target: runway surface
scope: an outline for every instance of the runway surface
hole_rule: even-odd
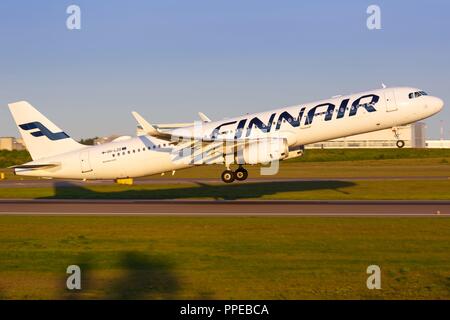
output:
[[[245,181],[248,182],[300,182],[323,181],[359,181],[363,180],[368,181],[377,181],[386,180],[390,181],[401,180],[450,180],[450,177],[446,176],[400,176],[364,177],[346,177],[312,178],[268,178],[270,177],[250,178]],[[6,180],[0,181],[0,188],[25,188],[52,187],[56,185],[60,187],[81,186],[79,187],[90,186],[113,185],[115,181],[109,180],[99,180],[85,181],[74,180],[30,179],[25,179],[23,180]],[[193,184],[200,183],[224,183],[218,178],[206,178],[202,179],[184,178],[156,178],[134,179],[134,185],[159,184],[184,184],[189,183]]]
[[[172,215],[181,216],[192,215],[215,216],[329,216],[336,217],[343,216],[384,217],[388,216],[397,217],[441,217],[450,216],[450,201],[265,201],[261,200],[245,201],[241,200],[233,201],[185,200],[66,200],[41,199],[37,200],[0,200],[0,215],[124,215]]]

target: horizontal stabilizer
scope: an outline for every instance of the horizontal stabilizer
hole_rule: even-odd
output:
[[[12,166],[8,168],[15,169],[22,169],[33,170],[46,169],[59,166],[59,164],[52,164],[48,163],[50,164],[27,164]]]

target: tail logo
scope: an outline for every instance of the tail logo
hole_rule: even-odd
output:
[[[19,125],[20,128],[26,131],[32,130],[35,129],[39,129],[30,133],[32,136],[37,137],[45,136],[50,140],[54,141],[69,138],[69,136],[64,132],[55,132],[57,133],[52,132],[40,122],[29,122],[31,123],[27,123]]]

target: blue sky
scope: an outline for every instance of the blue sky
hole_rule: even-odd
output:
[[[382,81],[390,86],[403,85],[417,86],[450,103],[450,1],[273,1],[255,0],[123,1],[106,0],[86,1],[47,1],[1,0],[0,5],[0,136],[18,134],[7,108],[7,103],[23,99],[30,102],[73,137],[78,138],[113,134],[134,134],[135,124],[130,112],[135,109],[151,122],[185,122],[197,120],[197,111],[202,111],[214,119],[271,109],[379,87]],[[440,119],[444,121],[446,138],[450,138],[450,112],[448,104],[441,113],[426,121],[428,137],[439,138]],[[81,7],[81,30],[70,31],[66,27],[66,9],[71,3]],[[370,31],[366,27],[366,10],[369,4],[380,5],[382,29]]]

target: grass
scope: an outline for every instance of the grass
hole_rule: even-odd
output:
[[[410,148],[404,149],[397,149],[382,148],[378,149],[316,149],[306,150],[304,156],[299,158],[294,159],[294,161],[303,162],[319,162],[342,161],[371,160],[400,159],[413,159],[436,158],[450,158],[450,149],[414,149]]]
[[[448,158],[406,159],[368,160],[317,162],[300,162],[294,159],[280,162],[280,166],[276,175],[266,176],[261,176],[260,170],[260,166],[245,166],[249,171],[249,177],[254,178],[339,178],[366,177],[377,177],[390,176],[395,177],[446,176],[450,176],[450,157]],[[196,179],[209,178],[219,178],[221,173],[224,169],[223,165],[209,165],[207,166],[200,166],[178,171],[173,177],[170,173],[163,176],[158,175],[150,176],[153,179],[159,179],[168,181],[181,178],[192,178]],[[0,170],[0,172],[6,172],[6,179],[10,180],[13,179],[37,179],[20,176],[14,176],[10,170]]]
[[[56,217],[0,216],[0,296],[4,299],[90,298],[161,299],[304,299],[450,299],[450,218],[367,218],[231,217]],[[75,293],[65,290],[66,269],[71,263],[82,267],[82,291]],[[380,265],[382,272],[382,290],[367,290],[366,285],[366,267],[372,264]]]
[[[412,159],[435,158],[450,158],[450,149],[414,149],[410,148],[402,149],[397,149],[382,148],[378,149],[307,149],[304,156],[289,161],[300,162],[319,162],[342,161],[371,160],[400,159]],[[31,158],[27,150],[19,151],[14,151],[0,150],[0,168],[6,168],[13,165],[16,165],[31,161]]]
[[[239,183],[230,185],[220,183],[214,184],[198,183],[161,184],[126,186],[121,185],[91,186],[80,187],[75,185],[69,186],[65,183],[60,187],[56,184],[55,188],[0,188],[0,198],[4,198],[79,199],[225,199],[229,200],[242,199],[303,200],[351,200],[355,199],[366,200],[380,200],[384,199],[401,200],[450,200],[450,180],[412,180],[372,181],[331,181],[298,181]]]
[[[32,160],[28,152],[24,150],[19,151],[17,150],[12,151],[4,150],[0,150],[0,168],[6,168],[10,166],[21,164]]]

